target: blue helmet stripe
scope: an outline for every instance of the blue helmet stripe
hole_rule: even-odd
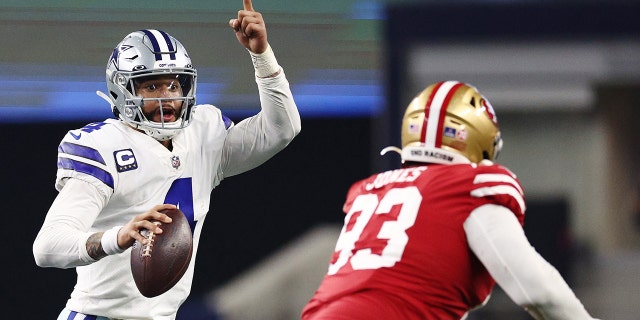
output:
[[[68,142],[62,142],[58,148],[58,152],[64,153],[77,156],[95,161],[106,165],[106,163],[98,151],[92,148],[72,143]]]
[[[164,40],[165,45],[166,44],[169,56],[172,61],[176,59],[175,49],[172,42],[170,36],[166,32],[159,30],[152,30],[162,34],[162,39],[157,38],[150,30],[141,30],[150,40],[152,44],[156,60],[162,60],[162,51],[160,47],[160,41]]]
[[[168,49],[170,53],[170,59],[172,60],[176,60],[175,49],[173,46],[173,44],[169,36],[166,32],[158,30],[162,35],[164,39],[166,42]]]
[[[114,183],[113,176],[108,172],[104,170],[94,166],[78,161],[71,159],[60,157],[58,157],[57,166],[60,169],[67,169],[86,174],[92,176],[101,181],[106,185],[113,189],[114,187]]]
[[[154,53],[155,53],[155,58],[156,60],[160,60],[162,59],[162,55],[160,53],[160,47],[158,42],[156,38],[151,31],[147,30],[140,30],[145,33],[145,34],[150,40],[152,44]]]

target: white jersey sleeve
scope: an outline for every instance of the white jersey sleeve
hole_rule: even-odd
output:
[[[259,113],[241,121],[237,125],[229,127],[229,132],[224,144],[222,165],[223,177],[229,177],[250,170],[260,165],[286,147],[301,130],[301,120],[287,80],[283,71],[278,75],[271,78],[260,78],[256,77],[262,109]]]
[[[107,199],[94,185],[83,180],[71,178],[67,178],[65,184],[51,206],[44,222],[33,244],[33,252],[37,265],[43,267],[50,267],[67,268],[90,264],[96,261],[88,255],[86,248],[86,242],[89,236],[94,233],[88,231],[102,208],[106,203]]]
[[[593,319],[555,268],[550,264],[531,246],[514,214],[506,208],[501,206],[489,204],[475,209],[464,223],[464,227],[470,248],[484,265],[495,280],[513,301],[524,308],[536,319]]]

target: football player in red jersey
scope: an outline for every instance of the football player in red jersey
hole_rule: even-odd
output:
[[[513,301],[524,308],[536,319],[593,319],[555,268],[536,252],[527,239],[522,228],[526,204],[522,186],[514,174],[503,166],[493,163],[502,146],[497,118],[489,101],[471,85],[455,81],[445,81],[430,85],[413,99],[405,113],[402,125],[402,149],[388,146],[382,153],[392,150],[401,153],[402,168],[375,174],[352,185],[347,195],[343,209],[346,215],[326,276],[302,312],[302,320],[413,319],[464,319],[471,310],[485,304],[496,282],[500,285]]]

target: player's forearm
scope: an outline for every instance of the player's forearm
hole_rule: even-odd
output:
[[[592,319],[581,303],[556,269],[537,253],[528,241],[520,225],[513,214],[504,207],[492,205],[486,205],[475,210],[467,220],[464,225],[470,247],[492,276],[514,302],[525,308],[537,319]]]
[[[87,240],[86,245],[86,249],[89,256],[95,260],[99,260],[107,256],[107,254],[104,250],[101,242],[104,232],[98,232],[91,235]]]
[[[290,86],[282,69],[277,62],[274,54],[270,46],[267,51],[260,55],[251,54],[254,67],[256,71],[256,81],[258,85],[262,112],[262,125],[268,135],[279,137],[288,144],[301,130],[301,122],[299,112],[291,91]]]
[[[37,265],[41,267],[70,268],[90,264],[96,260],[90,257],[86,249],[87,241],[92,234],[80,232],[76,230],[59,225],[59,226],[52,225],[44,228],[40,231],[33,245],[33,253]]]
[[[278,144],[286,146],[301,130],[301,121],[298,109],[284,73],[279,74],[276,78],[256,79],[259,84],[259,94],[262,107],[260,117],[261,126],[267,136],[277,140]]]
[[[225,148],[230,151],[225,153],[225,163],[231,164],[224,170],[225,178],[254,168],[263,163],[287,146],[301,130],[301,119],[286,77],[283,71],[281,70],[274,76],[265,78],[255,77],[258,85],[261,106],[261,111],[256,115],[241,121],[231,129],[225,143]]]
[[[528,262],[529,268],[518,270],[506,267],[513,271],[513,274],[502,282],[507,282],[503,288],[508,288],[512,293],[507,292],[514,300],[517,303],[523,307],[533,316],[537,319],[592,319],[580,301],[556,269],[531,248],[528,253],[529,257],[523,259]],[[514,283],[520,283],[521,288],[517,289],[513,288]],[[517,293],[516,290],[522,290],[524,294]]]
[[[38,266],[45,267],[70,268],[89,264],[99,260],[109,255],[123,252],[124,250],[117,245],[117,234],[120,226],[104,231],[92,233],[81,232],[76,229],[67,227],[63,224],[45,226],[41,231],[34,242],[33,249],[34,257]]]
[[[93,241],[102,239],[101,234],[98,238],[93,231],[89,231],[96,217],[106,202],[106,198],[91,184],[81,180],[72,178],[66,180],[64,186],[54,201],[40,230],[33,244],[33,253],[37,265],[44,267],[69,268],[88,264],[97,260],[90,255],[89,250],[98,258],[96,247],[90,245]],[[110,235],[114,231],[108,231]]]

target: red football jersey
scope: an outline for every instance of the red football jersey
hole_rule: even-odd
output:
[[[523,224],[525,205],[522,187],[516,177],[507,169],[497,164],[486,166],[471,164],[433,165],[404,168],[373,175],[352,185],[344,205],[345,222],[330,263],[328,272],[315,294],[303,311],[302,319],[459,319],[472,308],[482,304],[496,283],[468,246],[463,224],[474,209],[485,204],[496,204],[509,208]]]

